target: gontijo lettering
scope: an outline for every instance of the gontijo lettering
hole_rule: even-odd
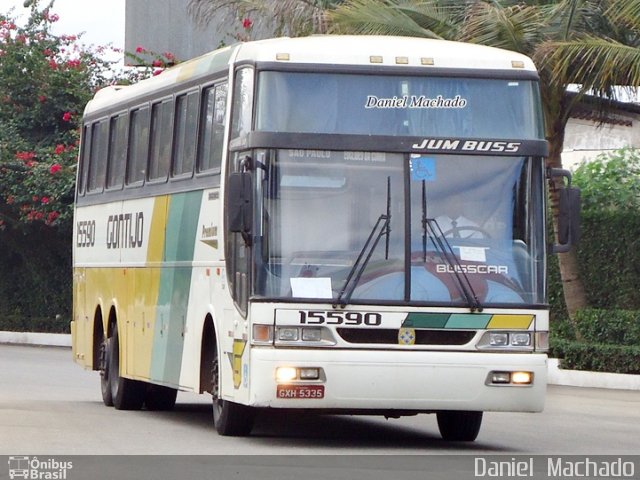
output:
[[[107,221],[106,243],[108,249],[125,248],[139,248],[143,245],[144,229],[144,217],[143,212],[138,212],[134,213],[129,213],[110,215]]]

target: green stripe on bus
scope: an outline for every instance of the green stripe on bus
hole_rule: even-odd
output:
[[[192,266],[168,266],[162,268],[160,283],[151,367],[151,379],[166,384],[179,385],[188,304],[192,273]],[[202,191],[197,191],[171,196],[168,208],[164,258],[165,262],[193,261],[193,257],[202,195]]]
[[[448,313],[419,313],[413,312],[408,314],[402,325],[403,328],[444,328],[451,315]]]

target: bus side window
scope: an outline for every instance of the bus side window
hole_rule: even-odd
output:
[[[103,191],[106,173],[108,142],[109,124],[108,120],[102,120],[92,125],[91,138],[91,149],[89,159],[89,163],[87,183],[87,190],[89,193]]]
[[[220,171],[222,158],[222,149],[226,112],[227,84],[221,84],[216,86],[205,89],[203,96],[203,103],[198,164],[198,172]]]
[[[192,174],[195,162],[197,129],[198,121],[198,109],[199,91],[194,91],[183,95],[178,96],[176,100],[176,114],[175,137],[173,176],[179,176]]]
[[[149,180],[166,180],[168,175],[171,159],[172,130],[173,108],[173,99],[169,99],[157,104],[152,105],[151,118],[151,147],[149,169]]]
[[[78,177],[78,186],[77,190],[79,195],[83,195],[85,193],[86,183],[86,174],[89,163],[89,154],[91,150],[90,136],[91,128],[88,124],[83,127],[81,145],[80,161]]]
[[[131,112],[131,118],[129,142],[129,156],[127,170],[127,185],[141,184],[144,180],[147,166],[147,160],[149,149],[149,122],[150,116],[148,107],[143,107]]]
[[[122,187],[125,173],[125,167],[127,148],[126,137],[127,131],[128,115],[124,114],[112,118],[110,122],[109,147],[108,161],[107,184],[107,189],[117,189]]]
[[[252,68],[246,67],[238,70],[235,77],[232,110],[231,137],[233,139],[247,135],[252,127],[251,120],[252,120],[254,77],[254,72]]]

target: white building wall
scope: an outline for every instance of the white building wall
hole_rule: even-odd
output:
[[[615,116],[618,122],[599,125],[594,120],[571,118],[568,123],[565,133],[565,139],[562,159],[564,168],[574,169],[583,161],[590,161],[602,153],[607,153],[628,146],[640,148],[640,113],[618,111]],[[632,109],[640,110],[640,107],[632,107]]]

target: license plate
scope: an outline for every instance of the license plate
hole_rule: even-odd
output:
[[[324,385],[277,385],[277,398],[284,399],[320,399],[324,398]]]

